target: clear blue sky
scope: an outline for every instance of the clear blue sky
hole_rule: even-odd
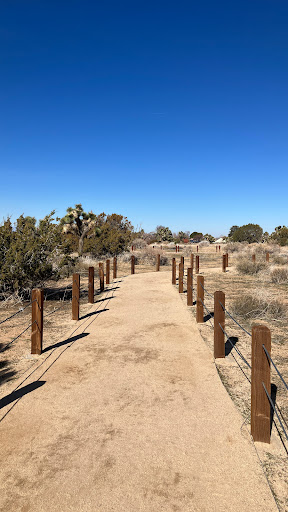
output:
[[[0,160],[1,188],[0,219],[10,214],[15,218],[22,213],[40,218],[55,208],[60,217],[68,206],[81,202],[86,210],[121,213],[146,230],[153,230],[158,223],[174,230],[197,230],[218,235],[227,233],[231,225],[255,222],[270,232],[278,225],[287,224],[288,146],[288,0],[226,0],[153,1],[13,0],[0,3]]]

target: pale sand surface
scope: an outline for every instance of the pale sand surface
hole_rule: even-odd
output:
[[[16,403],[0,423],[1,448],[0,453],[0,471],[1,479],[0,510],[28,512],[73,511],[129,512],[248,511],[277,511],[276,506],[249,436],[242,427],[243,421],[219,379],[211,354],[200,336],[197,326],[170,281],[170,273],[163,272],[128,276],[111,285],[105,300],[90,307],[92,311],[106,310],[79,321],[76,334],[90,334],[39,356],[41,366],[20,388],[39,379],[43,385],[1,409],[0,418]]]

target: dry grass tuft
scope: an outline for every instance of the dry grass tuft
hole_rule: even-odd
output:
[[[280,284],[287,283],[288,281],[288,270],[287,268],[275,267],[270,269],[270,278],[272,282],[273,283]]]
[[[242,257],[238,259],[236,266],[237,271],[242,274],[255,275],[262,271],[267,267],[266,263],[257,261],[255,262],[251,261],[246,258]]]
[[[278,319],[286,317],[287,311],[286,306],[280,300],[272,298],[265,290],[256,290],[254,294],[246,294],[235,299],[232,304],[232,310],[234,314],[246,320],[252,319],[269,320]]]

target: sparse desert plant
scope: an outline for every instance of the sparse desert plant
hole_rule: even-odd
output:
[[[277,319],[285,317],[287,313],[287,310],[284,304],[280,300],[272,298],[266,290],[257,290],[252,294],[246,294],[234,300],[231,307],[233,314],[246,320],[253,319]]]
[[[139,263],[151,265],[155,265],[156,259],[156,255],[160,253],[160,264],[161,266],[165,266],[169,264],[169,262],[168,258],[164,253],[163,251],[157,249],[153,250],[152,248],[148,247],[147,248],[143,250],[138,252],[137,256],[139,259]]]
[[[133,248],[134,247],[136,249],[142,249],[147,247],[147,243],[144,239],[140,238],[137,238],[132,241]]]
[[[198,243],[199,247],[208,247],[210,246],[210,242],[208,240],[204,240]]]
[[[280,254],[273,257],[273,263],[277,265],[287,265],[288,261],[287,260],[287,256],[285,255],[280,255]]]
[[[230,253],[238,252],[242,251],[247,247],[248,243],[246,242],[228,242],[225,247],[226,250]]]
[[[270,278],[273,283],[280,284],[287,283],[288,281],[288,270],[287,268],[279,267],[275,267],[270,269]]]
[[[242,257],[243,258],[239,258],[236,264],[236,268],[238,272],[242,274],[255,275],[264,270],[267,265],[263,262],[258,261],[254,262],[246,258]]]
[[[131,257],[133,253],[135,260],[135,264],[136,266],[139,262],[139,252],[135,254],[135,253],[128,252],[124,252],[117,256],[117,261],[121,263],[130,263],[131,261]]]

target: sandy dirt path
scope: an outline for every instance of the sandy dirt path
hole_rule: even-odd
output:
[[[199,334],[197,326],[170,281],[170,273],[160,272],[130,276],[115,281],[105,299],[92,306],[90,315],[80,321],[72,338],[56,348],[41,355],[38,362],[41,366],[20,387],[20,395],[24,385],[27,392],[19,401],[16,393],[2,403],[0,430],[1,441],[0,466],[1,483],[0,510],[15,512],[79,512],[120,512],[273,511],[277,509],[249,436],[242,427],[243,421],[219,379],[212,356]]]

